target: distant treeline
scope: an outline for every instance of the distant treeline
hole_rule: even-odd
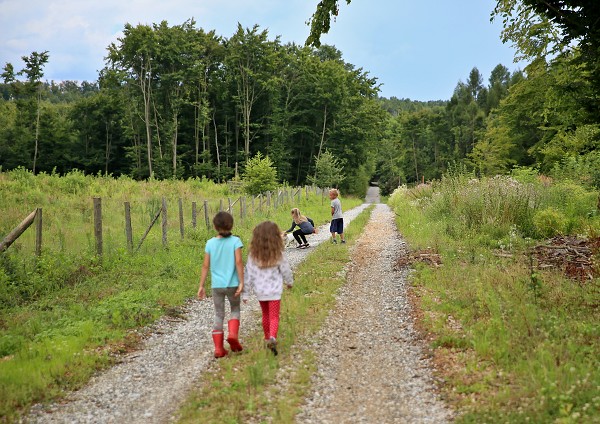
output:
[[[242,171],[245,161],[259,153],[269,156],[276,165],[279,180],[301,186],[315,173],[315,161],[326,149],[342,162],[345,177],[341,188],[360,192],[370,179],[378,179],[385,192],[402,183],[440,178],[450,164],[461,163],[479,174],[507,173],[515,166],[534,166],[547,173],[566,170],[593,183],[600,178],[592,169],[600,169],[597,97],[576,50],[556,57],[552,62],[534,61],[523,71],[510,72],[503,64],[496,67],[486,81],[475,67],[464,81],[459,81],[451,99],[426,102],[378,97],[378,82],[368,72],[344,61],[341,52],[332,46],[308,47],[282,43],[257,26],[238,30],[228,39],[195,27],[193,19],[180,24],[126,25],[121,39],[107,47],[106,65],[95,82],[43,82],[43,68],[50,58],[50,52],[36,52],[23,57],[24,65],[18,72],[11,63],[4,65],[0,87],[0,166],[6,170],[21,166],[35,171],[65,173],[74,168],[93,174],[129,175],[135,178],[187,178],[201,175],[221,182]]]

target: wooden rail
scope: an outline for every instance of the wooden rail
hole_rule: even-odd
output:
[[[24,232],[34,221],[39,212],[39,222],[41,222],[41,210],[42,209],[38,208],[32,212],[14,229],[0,242],[0,253],[5,251],[11,244],[21,236]],[[41,226],[38,226],[36,232],[36,238],[39,235],[39,240],[36,239],[36,253],[41,252]]]

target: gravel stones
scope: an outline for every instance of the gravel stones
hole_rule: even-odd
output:
[[[394,215],[387,205],[377,205],[370,220],[355,247],[347,274],[347,282],[339,291],[337,303],[317,337],[312,342],[310,349],[317,353],[317,372],[313,378],[311,391],[295,420],[299,423],[442,423],[451,421],[452,414],[438,397],[425,350],[413,326],[411,308],[406,295],[408,287],[407,277],[408,271],[395,269],[394,264],[399,253],[408,251],[396,230]]]

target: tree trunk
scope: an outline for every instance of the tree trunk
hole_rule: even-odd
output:
[[[150,122],[150,93],[149,86],[150,82],[146,80],[146,73],[142,66],[140,74],[140,87],[142,91],[144,103],[144,121],[146,129],[147,145],[147,157],[148,163],[149,177],[152,178],[153,176],[152,163],[152,134]]]
[[[417,155],[417,151],[415,138],[414,136],[410,138],[412,138],[413,150],[413,155],[415,170],[415,176],[417,183],[419,179],[418,168]]]
[[[36,166],[38,154],[39,137],[40,117],[40,113],[41,93],[38,87],[37,102],[36,118],[35,135],[34,158],[33,159],[33,173],[35,174],[36,170]]]
[[[177,156],[178,134],[178,116],[177,112],[175,112],[173,117],[174,123],[174,131],[172,145],[172,159],[173,173],[173,177],[176,178],[177,174]]]
[[[199,124],[200,120],[200,104],[197,105],[195,109],[194,130],[195,152],[195,165],[198,165],[200,140],[199,136],[200,136]]]
[[[105,141],[105,174],[107,177],[108,173],[108,169],[110,154],[110,149],[111,145],[110,140],[110,121],[107,119],[105,123],[106,140]]]
[[[217,173],[219,177],[219,182],[221,178],[220,174],[221,166],[219,147],[218,142],[218,133],[216,119],[216,110],[214,110],[213,113],[213,119],[215,143],[216,154],[217,164]]]
[[[154,122],[156,130],[156,137],[158,149],[159,157],[161,159],[163,159],[163,155],[162,148],[160,133],[160,128],[159,124],[158,119],[159,114],[156,108],[156,106],[154,102],[152,102],[153,109],[154,113]]]
[[[318,152],[317,159],[320,158],[320,157],[324,143],[325,134],[327,121],[327,105],[325,105],[324,112],[323,124],[321,137],[320,144]]]
[[[235,149],[234,156],[235,162],[238,162],[239,142],[239,114],[240,113],[236,112],[235,131]]]
[[[249,96],[249,91],[248,87],[245,91],[246,101],[243,107],[244,131],[244,148],[245,156],[246,160],[248,160],[250,152],[249,153],[250,137],[250,122],[251,106]]]

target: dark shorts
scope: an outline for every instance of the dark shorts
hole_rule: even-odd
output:
[[[344,227],[343,222],[343,218],[337,218],[339,219],[334,219],[331,221],[330,228],[330,232],[332,233],[343,234],[344,230],[343,229]]]

